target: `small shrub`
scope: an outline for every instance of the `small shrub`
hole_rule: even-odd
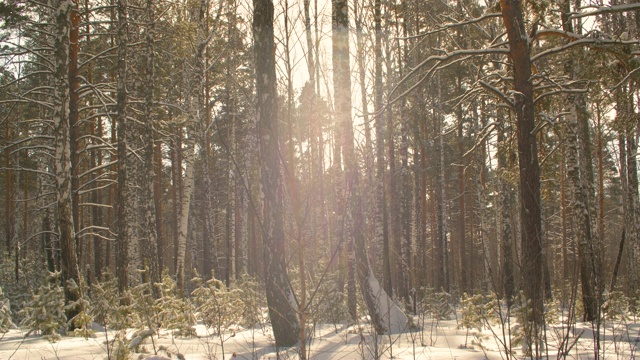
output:
[[[237,289],[241,291],[240,299],[242,303],[241,316],[241,325],[248,328],[263,324],[267,322],[267,319],[263,310],[267,306],[264,291],[258,281],[244,273],[237,283]]]
[[[317,321],[322,322],[327,322],[331,324],[337,324],[350,319],[350,316],[347,302],[346,295],[343,291],[339,291],[336,287],[335,282],[328,282],[321,287],[321,293],[317,295],[316,299],[317,307],[312,307],[318,309],[316,317]]]
[[[630,308],[630,300],[623,292],[619,291],[612,291],[612,292],[605,294],[605,300],[602,306],[602,314],[606,319],[616,321],[625,321],[629,320]]]
[[[107,273],[103,282],[97,282],[92,285],[91,298],[92,306],[90,310],[90,315],[94,318],[96,322],[108,328],[120,330],[133,326],[138,323],[137,317],[133,310],[133,300],[130,292],[126,292],[122,298],[120,297],[116,279]]]
[[[434,319],[441,320],[449,319],[454,312],[454,309],[451,304],[452,302],[452,295],[446,292],[437,292],[432,288],[422,288],[423,298],[421,304],[423,311],[430,313]]]
[[[13,324],[11,319],[10,302],[8,298],[4,298],[4,293],[3,295],[2,287],[0,287],[0,333],[3,334],[9,330]]]
[[[460,328],[464,328],[468,330],[475,329],[479,331],[483,330],[484,322],[483,315],[484,309],[484,304],[485,300],[483,294],[477,294],[469,296],[464,292],[461,302],[461,321],[459,325]]]
[[[241,318],[244,309],[241,299],[243,296],[241,289],[228,289],[220,280],[213,278],[205,282],[201,278],[197,277],[193,280],[197,287],[192,293],[196,306],[196,310],[204,325],[214,329],[219,336],[228,328],[233,325],[238,323]]]
[[[65,307],[64,292],[59,283],[60,272],[49,273],[46,285],[41,285],[37,293],[32,293],[31,298],[22,308],[21,314],[24,318],[21,322],[21,326],[26,327],[29,334],[37,330],[46,338],[50,341],[54,342],[60,339],[60,333],[66,327],[67,319],[64,311]]]
[[[90,304],[86,297],[80,296],[78,300],[72,303],[66,304],[65,309],[67,311],[73,309],[78,311],[78,314],[71,319],[68,320],[68,324],[72,324],[74,329],[73,334],[85,338],[94,337],[94,333],[91,327],[93,320],[93,318],[88,311]],[[68,291],[78,294],[86,294],[87,292],[86,286],[80,286],[73,280],[67,280],[67,287]]]
[[[42,284],[42,279],[46,279],[49,273],[40,261],[36,260],[32,257],[28,256],[22,260],[22,265],[19,272],[19,281],[15,281],[15,270],[14,263],[10,261],[0,262],[0,287],[3,289],[5,302],[11,311],[11,316],[15,324],[19,324],[22,321],[24,313],[21,313],[22,306],[31,300],[31,295],[36,292]]]
[[[176,284],[166,272],[163,275],[162,283],[156,284],[160,296],[155,302],[155,306],[160,327],[171,330],[175,330],[174,334],[181,336],[196,336],[195,329],[196,319],[193,306],[189,300],[177,297],[175,292]]]

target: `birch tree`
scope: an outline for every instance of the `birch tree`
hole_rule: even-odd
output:
[[[81,293],[70,289],[70,282],[80,283],[80,276],[77,261],[71,187],[71,154],[69,112],[70,91],[69,76],[70,24],[71,0],[59,0],[53,3],[54,16],[56,27],[54,46],[55,50],[54,54],[53,93],[54,105],[53,112],[56,168],[55,175],[56,179],[58,222],[58,226],[61,255],[61,279],[63,283],[65,296],[67,319],[72,319],[81,311],[75,303],[81,298]]]
[[[197,8],[192,10],[190,21],[196,24],[197,30],[196,39],[197,43],[192,63],[187,62],[183,66],[184,106],[186,113],[184,117],[186,132],[184,155],[185,166],[182,193],[180,205],[176,260],[176,286],[179,296],[186,296],[185,289],[185,274],[187,239],[189,228],[191,212],[191,204],[195,180],[194,174],[195,158],[196,127],[202,113],[201,97],[203,74],[203,55],[211,36],[206,35],[205,19],[206,15],[206,0],[202,0]]]

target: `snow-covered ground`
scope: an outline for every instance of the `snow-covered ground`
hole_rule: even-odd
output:
[[[494,326],[493,331],[485,329],[483,331],[460,329],[456,320],[426,320],[422,330],[387,336],[373,336],[369,326],[355,326],[322,324],[312,328],[308,358],[313,359],[455,359],[506,359],[504,348],[501,344],[502,330],[501,326]],[[132,351],[130,358],[166,359],[167,355],[177,358],[179,353],[187,359],[297,359],[299,348],[286,349],[276,353],[270,328],[239,329],[225,333],[224,350],[219,337],[200,324],[196,327],[197,337],[185,338],[172,336],[170,332],[160,332],[159,336],[145,339],[136,351]],[[97,331],[95,338],[62,337],[61,341],[52,343],[37,335],[25,336],[25,331],[12,329],[0,339],[0,360],[17,359],[113,359],[115,331]],[[634,359],[640,357],[640,323],[617,324],[608,327],[601,334],[601,358],[612,359]],[[570,333],[567,341],[569,350],[566,359],[592,359],[594,346],[593,333],[590,323],[579,323]],[[560,327],[551,327],[547,329],[548,348],[544,357],[558,358],[557,348],[567,330]],[[522,358],[521,348],[514,348],[515,358]],[[127,335],[130,340],[135,334],[131,330]],[[154,353],[161,355],[153,358]]]

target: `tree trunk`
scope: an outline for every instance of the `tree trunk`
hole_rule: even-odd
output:
[[[206,129],[209,129],[211,121],[208,109],[205,114],[205,130],[203,134],[204,142],[202,150],[201,148],[202,160],[202,168],[204,180],[203,199],[204,204],[202,208],[203,214],[203,275],[206,280],[212,277],[220,278],[220,269],[219,271],[216,237],[214,216],[213,211],[214,203],[212,173],[212,160],[213,156],[211,146],[209,133]]]
[[[70,280],[81,286],[77,260],[73,212],[71,181],[72,180],[69,107],[70,97],[69,70],[70,38],[70,14],[72,5],[70,0],[59,0],[54,3],[56,26],[56,46],[54,54],[55,63],[54,74],[54,108],[53,112],[55,145],[57,205],[58,215],[58,226],[61,255],[61,278],[64,288],[67,319],[72,320],[81,310],[79,306],[68,306],[79,300],[82,295],[79,290],[71,291],[69,285]]]
[[[468,267],[467,259],[466,218],[466,179],[465,174],[466,162],[464,156],[466,151],[464,146],[463,119],[462,107],[457,107],[456,114],[458,142],[458,154],[460,165],[458,171],[458,186],[459,191],[457,195],[458,201],[458,219],[457,223],[458,241],[458,259],[454,263],[454,269],[460,271],[459,280],[459,285],[462,291],[470,293],[471,289],[469,278],[471,271]],[[458,81],[458,92],[462,94],[461,85],[461,80],[459,76]]]
[[[128,25],[127,12],[127,0],[117,0],[118,27],[117,32],[118,44],[116,70],[116,92],[117,102],[116,106],[117,136],[117,156],[118,160],[117,171],[118,182],[117,183],[117,214],[118,232],[116,244],[116,274],[118,278],[118,287],[121,294],[126,291],[128,287],[129,263],[129,224],[127,216],[126,206],[129,193],[127,186],[127,92],[126,84],[127,68]]]
[[[297,305],[287,275],[285,262],[284,203],[281,179],[281,170],[278,141],[277,100],[277,82],[275,68],[275,52],[273,20],[273,2],[269,0],[254,0],[253,32],[254,34],[256,61],[257,121],[261,160],[262,187],[264,202],[263,232],[266,269],[265,279],[267,300],[276,346],[292,346],[297,342],[300,331],[300,324],[296,313]]]
[[[171,163],[171,170],[172,184],[171,188],[172,206],[172,243],[173,257],[171,263],[172,274],[177,274],[178,245],[179,233],[180,211],[180,205],[182,197],[182,139],[181,141],[182,131],[178,128],[173,135],[174,139],[171,143],[170,153]]]
[[[511,220],[512,222],[512,197],[513,189],[507,178],[508,165],[508,156],[511,152],[510,144],[506,141],[507,119],[503,110],[498,110],[498,118],[501,123],[501,127],[498,132],[497,138],[498,142],[498,170],[500,174],[500,230],[499,228],[500,245],[502,256],[502,278],[503,294],[509,307],[510,307],[516,294],[513,258],[512,237]]]
[[[80,17],[77,0],[71,0],[70,11],[70,29],[69,34],[70,38],[68,75],[69,79],[69,122],[70,130],[69,134],[71,169],[71,173],[72,215],[74,219],[74,236],[77,236],[80,229],[80,216],[79,207],[80,199],[78,190],[80,186],[79,175],[79,144],[80,132],[79,113],[78,109],[79,105],[79,98],[78,89],[79,85],[78,76],[79,36]],[[80,240],[75,238],[78,267],[82,269],[82,253]]]
[[[407,326],[407,318],[402,311],[387,294],[376,279],[370,266],[367,255],[364,232],[364,216],[362,212],[362,203],[359,174],[354,145],[354,139],[351,115],[351,97],[349,59],[348,24],[348,10],[346,0],[332,0],[332,21],[333,55],[332,59],[334,71],[334,91],[336,119],[341,131],[341,140],[344,158],[347,204],[347,212],[351,218],[355,249],[357,272],[360,288],[368,310],[373,326],[378,334],[403,332]]]
[[[382,249],[383,281],[383,286],[386,292],[391,294],[392,290],[389,240],[388,217],[386,197],[385,174],[386,167],[384,156],[384,128],[383,107],[382,56],[382,37],[381,0],[375,0],[374,5],[374,24],[375,34],[374,57],[375,66],[374,93],[376,145],[376,171],[375,194],[375,243]]]
[[[448,250],[445,225],[445,187],[444,142],[444,135],[442,132],[442,126],[444,115],[441,110],[442,104],[441,86],[437,86],[436,109],[434,112],[434,137],[436,164],[435,200],[436,212],[436,233],[435,252],[437,268],[435,287],[436,291],[440,291],[449,292],[449,277]],[[438,85],[440,82],[440,76],[438,73]]]
[[[152,0],[146,0],[146,35],[145,39],[146,51],[146,78],[144,112],[144,127],[146,134],[142,138],[144,149],[144,164],[143,181],[140,185],[142,189],[142,197],[144,203],[145,220],[143,230],[142,252],[143,264],[148,272],[150,284],[159,283],[161,268],[158,262],[158,243],[156,205],[154,195],[155,185],[154,181],[155,175],[154,122],[153,106],[155,83],[154,26],[155,18]],[[156,287],[152,286],[155,298],[160,295],[156,292]]]
[[[100,235],[95,235],[92,237],[93,245],[93,272],[93,280],[100,281],[102,277],[102,272],[104,269],[104,245]],[[91,210],[91,224],[97,228],[101,228],[104,226],[103,215],[103,209],[99,206],[93,206]],[[93,137],[92,144],[96,148],[103,134],[101,122],[98,122],[92,126],[92,133]],[[92,150],[90,156],[90,164],[91,168],[102,165],[103,161],[102,151],[98,149],[96,150]],[[91,194],[91,203],[98,204],[102,201],[103,194],[101,190],[94,190]],[[95,181],[96,177],[92,172],[90,179],[91,182]]]
[[[535,125],[534,98],[531,70],[530,38],[526,31],[521,1],[517,0],[501,0],[502,15],[508,36],[510,53],[514,74],[513,87],[515,92],[514,99],[518,137],[518,150],[521,208],[520,216],[522,227],[521,231],[522,257],[523,288],[525,297],[531,301],[531,312],[528,318],[531,326],[526,325],[526,341],[530,350],[535,345],[535,351],[540,352],[540,337],[544,322],[543,298],[544,294],[543,284],[541,221],[540,172],[537,149],[537,144],[534,131]]]
[[[567,105],[569,109],[566,143],[567,174],[571,184],[573,198],[571,204],[576,226],[575,236],[578,247],[578,257],[585,321],[593,321],[597,319],[599,310],[598,287],[598,278],[595,258],[590,201],[592,197],[590,193],[589,183],[593,184],[593,174],[591,162],[590,145],[585,141],[589,141],[588,113],[585,111],[586,101],[583,94],[573,94],[567,97]],[[569,0],[564,0],[562,18],[564,31],[573,32],[572,20],[569,19],[570,11]],[[576,66],[572,58],[568,58],[564,69],[567,76],[574,79]],[[590,171],[591,175],[586,173]]]
[[[14,198],[15,192],[14,188],[15,178],[15,172],[10,170],[11,166],[11,150],[9,146],[5,146],[4,151],[4,165],[7,170],[5,170],[5,240],[5,247],[4,251],[6,256],[10,257],[12,250],[12,243],[14,235],[14,225],[15,203]],[[13,136],[10,125],[11,125],[11,121],[5,121],[5,138],[7,142]]]
[[[636,125],[631,114],[632,114],[631,105],[627,104],[628,107],[624,116],[628,117],[627,121],[630,122],[626,126],[626,159],[627,181],[627,208],[628,212],[625,216],[625,223],[626,237],[631,245],[630,277],[631,283],[631,293],[635,293],[640,287],[640,266],[638,262],[640,259],[640,220],[637,215],[640,211],[640,203],[638,191],[638,180],[637,169],[638,171],[636,156],[638,149],[636,141]],[[627,101],[632,104],[631,96]]]
[[[187,240],[191,201],[194,184],[194,160],[195,142],[193,133],[189,128],[193,124],[189,124],[186,132],[185,167],[185,173],[183,182],[183,192],[180,203],[180,212],[178,228],[177,256],[176,261],[176,288],[178,296],[182,297],[187,295],[185,292],[185,267]]]
[[[161,274],[166,265],[165,252],[167,247],[163,232],[163,171],[162,142],[156,138],[154,148],[154,161],[153,159],[155,173],[154,180],[154,189],[153,193],[155,208],[155,214],[156,216],[155,223],[157,239],[158,259],[158,267]]]

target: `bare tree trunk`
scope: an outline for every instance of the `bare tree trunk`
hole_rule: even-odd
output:
[[[569,110],[567,132],[566,150],[567,164],[567,174],[572,186],[572,193],[573,197],[571,205],[575,219],[576,229],[575,235],[578,246],[578,257],[584,309],[584,321],[593,321],[597,319],[599,310],[598,279],[594,249],[594,244],[590,206],[590,201],[592,197],[590,193],[589,184],[593,178],[590,151],[588,130],[588,114],[583,107],[586,106],[584,95],[580,94],[573,94],[567,98]],[[564,0],[563,5],[563,31],[573,32],[572,20],[569,19],[570,11],[569,0]],[[571,78],[575,78],[575,64],[570,57],[565,64],[565,73]],[[591,170],[591,175],[587,174]]]
[[[396,255],[398,260],[396,268],[397,274],[397,298],[401,299],[407,303],[409,302],[409,292],[411,280],[410,264],[411,252],[411,200],[413,196],[412,191],[411,181],[409,173],[409,124],[406,98],[402,97],[400,104],[399,118],[405,121],[400,121],[400,144],[399,148],[400,162],[400,173],[399,171],[400,184],[397,201],[399,205],[398,218],[398,238],[396,243],[397,250]],[[405,40],[402,46],[398,43],[398,65],[398,74],[400,78],[404,78],[404,69],[409,62],[409,49]],[[402,13],[396,13],[396,26],[402,22],[402,33],[405,38],[408,38],[408,31],[406,21],[399,18],[401,16],[406,18],[407,14],[406,4],[400,5]],[[399,28],[396,32],[400,33]]]
[[[521,0],[501,0],[502,15],[509,41],[509,48],[514,74],[513,84],[515,93],[514,102],[518,135],[518,149],[521,209],[520,217],[522,226],[521,232],[522,256],[523,289],[525,297],[531,301],[531,312],[528,318],[530,323],[526,327],[526,342],[534,355],[539,355],[541,343],[541,334],[544,324],[543,299],[544,295],[543,282],[541,221],[540,172],[537,149],[537,143],[534,130],[535,126],[534,98],[531,74],[532,65],[531,60],[529,34],[526,32]]]
[[[632,245],[631,250],[630,272],[631,288],[633,294],[640,288],[640,265],[637,264],[640,257],[640,220],[637,215],[640,211],[640,202],[638,192],[638,180],[637,169],[638,171],[636,156],[638,149],[636,138],[636,124],[627,119],[631,124],[627,124],[625,129],[627,182],[627,214],[625,214],[625,223],[626,237]],[[631,105],[627,104],[628,107],[625,115],[629,118],[634,118],[629,114],[633,113],[629,109]],[[631,103],[631,99],[626,100]]]
[[[348,25],[348,15],[347,2],[343,0],[332,0],[332,21],[333,54],[332,58],[334,71],[334,91],[336,119],[341,131],[341,140],[344,158],[347,205],[347,211],[353,224],[352,229],[355,245],[355,252],[357,272],[360,288],[375,330],[380,334],[403,332],[407,326],[407,318],[402,311],[392,300],[380,285],[373,273],[368,260],[364,235],[364,221],[359,174],[354,145],[354,139],[351,115],[351,100],[349,58]]]
[[[104,269],[104,245],[101,236],[95,234],[92,239],[93,243],[93,276],[94,280],[100,280]],[[100,228],[104,226],[103,215],[103,209],[98,206],[93,206],[91,210],[91,222],[93,226]],[[103,160],[102,152],[99,150],[92,150],[90,156],[90,163],[91,169],[103,164]],[[101,139],[103,134],[101,122],[98,122],[92,126],[92,133],[93,137],[92,144],[95,147],[98,143],[98,139]],[[91,203],[98,204],[102,201],[102,191],[98,190],[94,190],[91,194]],[[90,181],[94,181],[96,177],[92,172]]]
[[[166,265],[165,251],[168,249],[164,235],[163,228],[163,195],[163,167],[162,148],[162,143],[160,139],[156,139],[154,149],[154,161],[153,159],[155,173],[154,180],[154,189],[153,194],[155,206],[155,214],[156,216],[155,223],[157,239],[158,259],[158,267],[161,274]]]
[[[511,221],[512,223],[512,194],[514,190],[507,178],[508,164],[508,156],[511,152],[510,147],[507,141],[507,120],[503,110],[498,109],[498,118],[501,123],[501,127],[498,131],[497,137],[498,141],[498,170],[500,173],[500,227],[499,232],[502,257],[502,270],[503,294],[509,307],[510,307],[516,294],[513,257]]]
[[[190,207],[194,184],[194,171],[193,171],[195,156],[195,142],[193,132],[189,128],[194,125],[187,124],[185,158],[185,173],[183,183],[183,192],[180,203],[180,214],[178,228],[177,257],[176,260],[176,289],[179,297],[186,296],[185,291],[185,266],[188,230],[190,211]]]
[[[70,27],[70,13],[72,4],[70,0],[59,0],[54,3],[54,17],[56,21],[56,42],[57,46],[54,53],[55,64],[54,73],[54,108],[53,112],[55,145],[57,205],[58,215],[58,226],[61,255],[61,278],[63,282],[65,297],[65,303],[69,305],[80,299],[82,295],[79,290],[75,291],[70,290],[69,282],[74,282],[80,286],[80,280],[75,243],[75,236],[71,184],[72,173],[71,164],[71,154],[69,112],[70,88],[68,71],[69,67],[70,41],[69,37]],[[68,319],[72,319],[82,310],[77,306],[68,306],[65,311]]]
[[[365,142],[363,153],[365,173],[365,184],[366,188],[375,189],[375,178],[373,161],[374,154],[371,135],[371,128],[369,116],[368,95],[366,80],[367,67],[365,66],[367,52],[365,47],[365,43],[362,26],[364,19],[363,14],[364,6],[357,1],[354,4],[354,16],[356,20],[356,45],[357,49],[356,58],[360,89]],[[365,215],[367,224],[376,227],[374,215],[376,211],[374,208],[375,202],[375,198],[366,197],[365,202]],[[370,256],[372,263],[372,268],[376,269],[378,247],[375,241],[369,250]],[[367,236],[371,235],[370,226],[367,226]]]
[[[126,206],[129,193],[127,186],[127,92],[126,84],[127,68],[128,25],[127,12],[127,0],[117,0],[117,7],[118,23],[117,34],[118,42],[116,72],[116,93],[117,149],[117,156],[118,160],[117,171],[118,180],[117,187],[117,214],[118,232],[116,244],[116,274],[118,278],[118,287],[121,294],[128,289],[129,281],[129,225]]]
[[[160,283],[161,266],[158,262],[158,243],[156,207],[154,192],[155,167],[154,160],[155,155],[154,146],[155,135],[153,107],[155,84],[154,26],[155,18],[152,0],[146,0],[146,35],[145,39],[146,53],[146,78],[144,112],[144,127],[146,134],[142,137],[144,162],[143,180],[141,184],[142,190],[142,198],[144,202],[145,221],[143,229],[142,252],[143,265],[148,269],[150,284]],[[152,286],[155,298],[159,296],[156,287]]]
[[[436,291],[440,291],[449,292],[449,271],[448,250],[445,225],[445,187],[444,142],[444,135],[442,132],[442,126],[444,115],[441,109],[442,103],[441,87],[437,86],[436,109],[434,112],[434,141],[435,147],[436,167],[435,198],[437,226],[436,233],[437,231],[435,246],[437,268],[436,281],[434,285]],[[438,79],[437,83],[440,83],[440,75],[438,74]]]
[[[288,280],[285,262],[284,203],[281,180],[281,169],[278,145],[277,96],[277,82],[275,70],[275,49],[273,27],[273,4],[271,0],[254,0],[253,32],[254,34],[256,61],[256,85],[257,97],[258,135],[261,157],[262,188],[264,201],[264,212],[263,229],[266,270],[265,274],[267,302],[274,335],[277,346],[292,346],[298,341],[300,330],[300,323],[295,311],[298,307]]]
[[[9,146],[5,146],[4,151],[4,165],[7,170],[5,172],[5,237],[5,255],[9,257],[11,256],[12,248],[12,243],[14,235],[14,223],[15,205],[14,196],[15,192],[14,188],[15,178],[15,172],[8,169],[11,169],[11,150]],[[5,121],[5,138],[7,142],[13,136],[10,125],[11,125],[11,121]]]
[[[218,248],[216,240],[216,230],[213,211],[214,204],[212,172],[212,160],[213,156],[211,147],[209,130],[212,120],[208,108],[204,108],[205,115],[203,138],[203,146],[201,150],[202,171],[204,180],[203,199],[204,204],[202,208],[203,214],[203,275],[207,280],[211,277],[220,278],[220,272],[217,252]],[[205,105],[209,102],[208,84],[209,78],[206,74],[206,94]]]
[[[172,273],[177,274],[178,243],[179,235],[180,209],[180,205],[183,191],[182,186],[182,131],[178,128],[173,135],[174,139],[171,143],[170,153],[171,161],[171,167],[172,185],[171,189],[172,203],[172,212],[173,218],[172,225],[172,243],[173,257],[171,262]]]
[[[382,29],[381,0],[375,0],[374,5],[374,20],[375,40],[374,49],[375,75],[374,84],[376,152],[375,213],[375,243],[382,249],[383,267],[383,286],[386,292],[391,294],[392,290],[389,240],[388,217],[386,197],[385,174],[386,167],[384,156],[384,141],[385,137],[384,130],[383,105],[382,58],[382,40],[383,36]]]
[[[487,237],[487,232],[486,207],[487,199],[486,184],[488,173],[486,164],[487,160],[487,154],[486,139],[480,139],[480,150],[477,156],[478,170],[478,179],[479,185],[477,188],[478,210],[478,222],[480,242],[482,246],[483,262],[483,289],[486,291],[490,289],[491,284],[493,267],[492,262],[492,252]],[[478,109],[477,104],[474,104],[472,112],[473,114],[474,127],[476,127],[478,133],[487,126],[485,117],[479,118]]]
[[[79,85],[78,76],[79,36],[80,17],[78,6],[78,0],[71,0],[69,36],[70,37],[68,78],[69,76],[69,115],[70,137],[69,141],[70,145],[71,175],[72,212],[74,220],[74,236],[77,236],[80,229],[80,215],[79,208],[80,198],[78,190],[80,186],[79,175],[79,144],[80,132],[79,113],[78,109],[79,105],[79,98],[78,89]],[[81,243],[79,239],[75,238],[78,268],[82,268]]]
[[[460,281],[459,285],[462,291],[466,291],[470,293],[471,289],[469,278],[472,269],[468,268],[467,258],[466,217],[466,179],[465,175],[466,161],[464,157],[466,151],[464,147],[463,120],[462,106],[456,108],[456,114],[458,142],[458,153],[460,164],[458,171],[458,217],[457,225],[458,239],[458,259],[454,263],[454,269],[460,271]],[[458,92],[462,93],[460,76],[458,78]]]

